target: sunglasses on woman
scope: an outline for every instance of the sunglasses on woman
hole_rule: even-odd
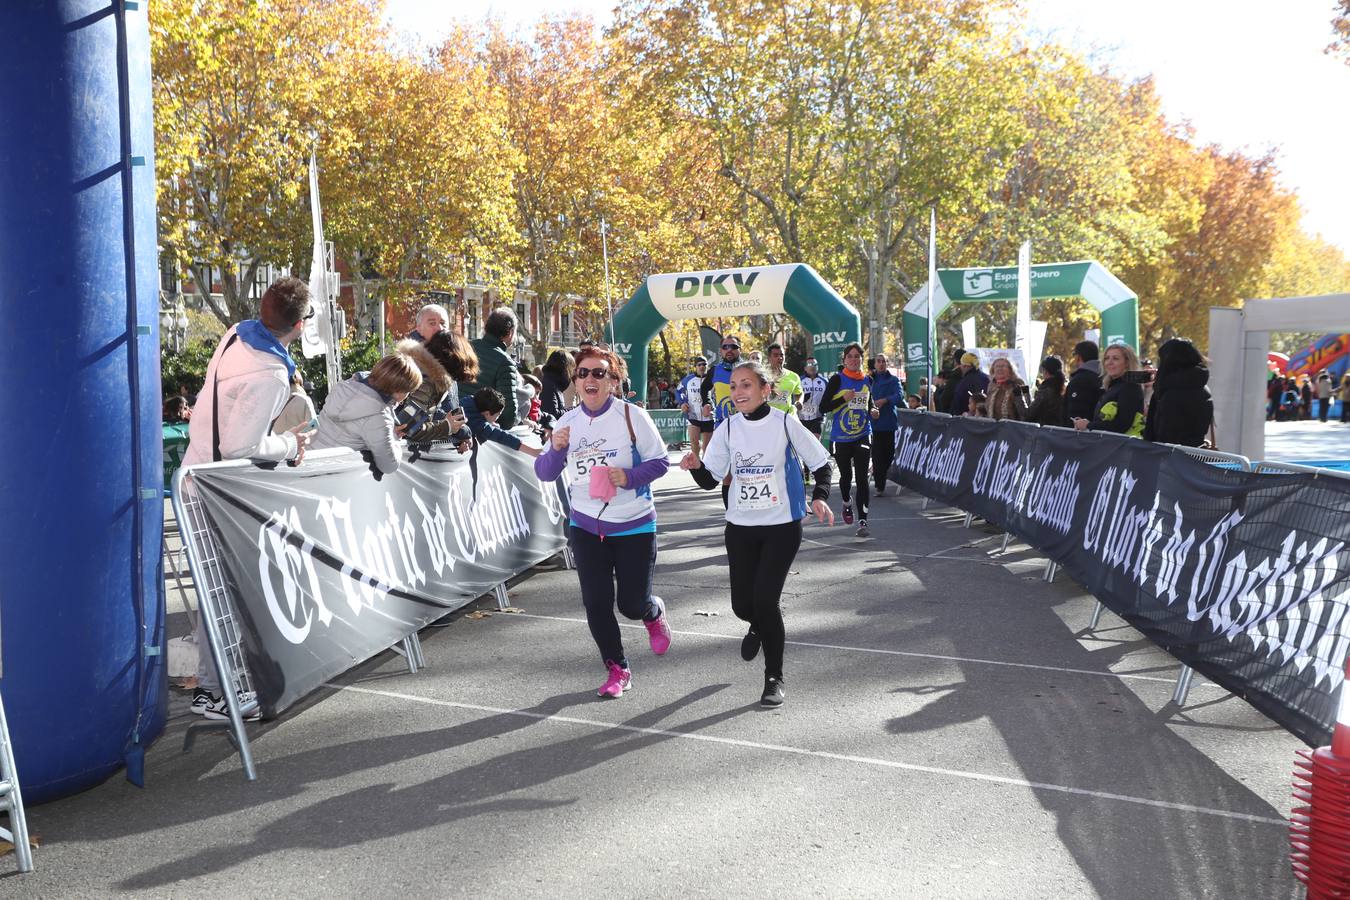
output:
[[[603,380],[609,376],[609,371],[607,367],[598,367],[594,368],[578,367],[575,371],[576,380],[584,380],[588,378],[592,378],[596,380]]]

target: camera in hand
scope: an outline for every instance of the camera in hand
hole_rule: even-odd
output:
[[[405,434],[412,434],[421,429],[430,419],[430,412],[419,403],[411,398],[408,398],[394,408],[394,417],[396,426],[406,426]]]
[[[1152,382],[1154,375],[1153,371],[1133,370],[1124,373],[1122,380],[1127,383],[1142,384],[1148,384]]]

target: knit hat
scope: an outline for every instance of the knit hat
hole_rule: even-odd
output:
[[[978,367],[979,359],[975,353],[965,352],[960,359],[960,364],[974,366]]]

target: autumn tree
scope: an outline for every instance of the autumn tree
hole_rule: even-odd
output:
[[[310,220],[306,204],[307,162],[317,137],[325,132],[331,111],[343,93],[343,75],[353,58],[371,52],[381,37],[379,0],[278,0],[266,4],[244,0],[160,0],[150,5],[150,16],[160,242],[191,275],[200,299],[225,325],[257,314],[250,290],[257,271],[265,263],[284,265],[307,256],[303,249]],[[211,295],[212,269],[220,271],[223,303]]]
[[[469,264],[496,271],[498,284],[513,285],[512,255],[519,242],[510,190],[520,160],[508,136],[502,97],[490,83],[483,60],[474,57],[474,34],[459,30],[427,58],[378,50],[353,58],[340,104],[336,104],[320,152],[321,193],[325,211],[326,233],[349,264],[358,334],[364,334],[382,299],[391,306],[415,296],[421,287],[460,280]]]

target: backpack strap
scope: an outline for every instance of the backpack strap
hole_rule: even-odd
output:
[[[217,366],[214,374],[212,392],[212,460],[218,462],[222,460],[220,449],[218,414],[219,407],[218,392],[219,365],[225,353],[238,338],[237,331],[229,339],[216,360]]]
[[[631,405],[626,401],[621,401],[624,405],[624,414],[628,432],[630,437],[630,441],[636,451],[636,440],[635,431],[631,419]]]

